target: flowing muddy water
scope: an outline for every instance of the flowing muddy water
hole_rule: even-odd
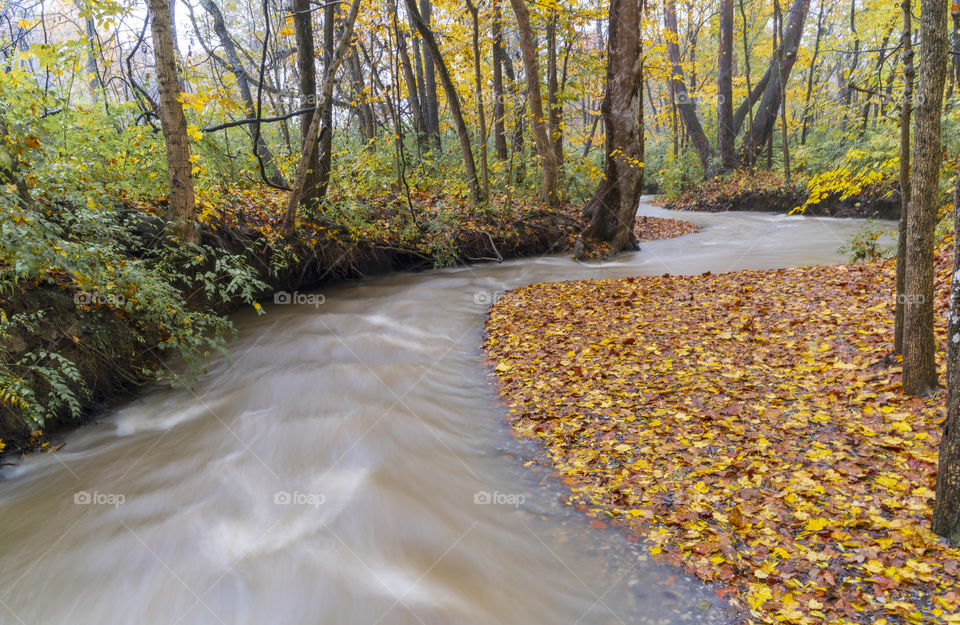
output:
[[[229,359],[216,359],[192,389],[153,388],[102,416],[99,423],[69,434],[60,453],[33,455],[0,472],[0,623],[31,625],[193,624],[364,625],[579,625],[724,622],[727,611],[717,595],[677,570],[657,565],[617,531],[590,530],[585,517],[560,504],[563,491],[530,461],[537,448],[511,437],[479,350],[486,307],[503,291],[533,282],[790,266],[842,261],[835,250],[862,225],[858,221],[732,213],[679,215],[704,227],[700,234],[643,244],[643,250],[597,266],[555,256],[415,274],[396,274],[325,289],[321,298],[300,298],[301,304],[271,305],[266,316],[237,315],[240,336]],[[678,216],[644,204],[641,215]]]

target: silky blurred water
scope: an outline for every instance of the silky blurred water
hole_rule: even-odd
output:
[[[642,547],[613,531],[590,530],[585,517],[559,504],[563,492],[536,466],[524,466],[536,449],[511,436],[479,350],[487,306],[505,290],[536,282],[649,274],[717,272],[838,262],[837,249],[863,222],[748,213],[692,214],[678,215],[704,227],[697,235],[643,244],[642,251],[599,264],[579,264],[562,255],[414,274],[396,274],[325,289],[323,304],[273,305],[262,318],[245,312],[235,317],[240,334],[229,359],[213,359],[206,374],[190,389],[153,388],[99,418],[99,422],[67,435],[60,453],[29,456],[0,474],[0,623],[31,625],[134,624],[530,625],[724,622],[726,609],[716,594],[678,571],[651,563]],[[679,216],[644,204],[641,215]]]

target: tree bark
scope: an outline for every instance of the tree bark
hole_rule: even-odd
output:
[[[608,242],[614,252],[637,248],[633,227],[643,186],[644,170],[644,128],[642,102],[643,68],[643,52],[640,34],[643,10],[643,0],[612,0],[609,19],[608,58],[606,77],[606,95],[601,106],[606,129],[604,176],[584,213],[590,221],[578,244],[577,256],[584,255],[593,243]]]
[[[556,162],[558,186],[562,183],[563,175],[562,129],[561,131],[562,111],[560,100],[558,74],[557,35],[557,26],[558,16],[554,11],[548,19],[547,34],[547,83],[548,131]]]
[[[920,58],[916,109],[914,117],[914,161],[911,179],[911,200],[908,218],[905,278],[903,374],[902,383],[904,392],[913,395],[926,394],[937,386],[933,321],[934,271],[934,232],[937,214],[938,185],[941,162],[941,113],[948,58],[947,7],[945,2],[928,2],[921,5],[920,26],[920,42],[923,52]]]
[[[951,285],[948,320],[947,373],[947,415],[939,448],[938,469],[932,527],[933,532],[948,539],[955,545],[960,543],[960,240],[954,239],[954,264]],[[953,207],[954,223],[960,223],[960,167],[958,167]]]
[[[534,139],[542,170],[541,197],[549,206],[558,202],[557,187],[558,163],[545,121],[540,80],[539,64],[533,40],[526,0],[510,0],[517,19],[521,53],[523,60],[528,93],[528,104],[530,108],[532,128]]]
[[[953,32],[951,54],[952,65],[951,70],[952,83],[955,85],[960,84],[960,4],[954,1],[952,5],[951,13],[953,25]]]
[[[191,171],[190,152],[186,121],[180,101],[180,91],[169,12],[166,0],[147,0],[154,47],[155,64],[160,86],[160,113],[162,130],[164,135],[170,188],[167,216],[172,233],[185,243],[197,243],[199,239],[196,223],[195,196]]]
[[[801,134],[801,145],[806,145],[807,136],[812,123],[812,118],[810,106],[813,90],[814,82],[814,78],[817,68],[816,62],[819,54],[821,41],[823,33],[823,28],[824,6],[821,4],[818,17],[816,37],[808,75],[807,86],[803,110],[803,118]]]
[[[781,82],[780,106],[780,110],[782,137],[782,150],[784,165],[784,179],[787,186],[791,186],[791,175],[789,141],[789,133],[787,119],[786,80]],[[782,14],[778,0],[774,0],[775,16],[779,40],[784,41]],[[778,49],[779,59],[779,65],[783,68],[783,45]]]
[[[475,95],[478,118],[478,141],[480,152],[482,187],[482,201],[486,202],[489,198],[489,179],[487,145],[487,135],[482,85],[483,79],[481,68],[481,60],[479,21],[479,9],[471,0],[464,0],[472,19],[472,38],[475,81]]]
[[[734,169],[737,165],[735,154],[735,138],[733,124],[733,89],[732,85],[733,29],[733,0],[720,0],[718,60],[718,135],[717,145],[720,155],[722,167],[726,170]]]
[[[901,6],[903,17],[903,28],[901,42],[903,50],[904,83],[903,98],[901,105],[899,154],[899,179],[901,194],[901,212],[898,230],[896,273],[895,325],[894,353],[901,354],[903,350],[905,283],[907,256],[907,230],[910,205],[910,127],[913,104],[913,93],[915,74],[914,63],[914,52],[912,42],[912,13],[911,0],[903,0]]]
[[[499,0],[494,0],[492,23],[492,80],[494,95],[494,107],[493,111],[494,123],[494,139],[496,156],[499,161],[506,161],[508,157],[506,133],[505,128],[505,93],[503,83],[503,65],[504,47],[501,9]]]
[[[423,118],[421,105],[418,94],[418,84],[409,55],[407,44],[407,32],[401,28],[398,20],[394,23],[397,40],[398,54],[405,81],[407,85],[407,100],[416,133],[419,145],[425,133],[425,126]],[[396,12],[395,2],[390,2]]]
[[[478,178],[469,135],[463,115],[458,93],[443,59],[433,33],[426,22],[417,9],[416,0],[406,0],[408,11],[424,43],[425,51],[429,51],[434,63],[447,99],[450,110],[461,146],[467,181],[470,190],[472,202],[477,205],[481,200],[482,194]]]
[[[292,0],[293,20],[297,49],[297,66],[298,70],[301,108],[306,109],[312,107],[316,101],[316,84],[315,53],[312,14],[309,0]],[[304,185],[302,201],[306,206],[318,201],[319,151],[316,146],[308,157],[308,168]],[[305,113],[300,119],[301,140],[300,145],[301,149],[307,141],[311,114]]]
[[[664,5],[664,21],[667,33],[667,47],[669,59],[672,66],[672,83],[676,101],[676,105],[683,124],[704,168],[704,178],[712,178],[717,172],[714,151],[704,131],[695,109],[694,101],[689,95],[684,81],[680,55],[678,31],[676,13],[676,0],[667,0]]]
[[[329,109],[337,71],[347,53],[353,33],[353,29],[362,0],[353,0],[348,14],[344,22],[343,31],[329,62],[325,68],[320,94],[307,134],[307,140],[303,147],[294,182],[288,201],[282,226],[283,235],[288,238],[293,236],[298,208],[300,204],[309,166],[309,158],[318,141],[325,111]]]
[[[226,55],[230,70],[235,76],[244,106],[245,112],[248,118],[257,118],[257,109],[250,88],[246,72],[243,67],[232,38],[227,29],[222,13],[212,0],[200,0],[200,4],[213,20],[213,29]],[[285,186],[285,181],[262,135],[258,130],[259,121],[252,121],[247,128],[254,139],[254,150],[263,161],[265,168],[269,173],[271,181],[276,185]]]
[[[771,138],[791,70],[796,60],[804,24],[809,10],[810,0],[794,0],[791,8],[786,30],[779,50],[774,54],[768,69],[769,77],[761,98],[753,128],[741,147],[741,161],[748,165],[753,164],[761,151]]]
[[[332,153],[333,109],[328,100],[324,105],[320,128],[319,147],[319,158],[317,174],[317,198],[324,198],[328,187],[332,170]],[[323,34],[324,64],[324,79],[333,65],[335,50],[335,26],[338,4],[331,2],[324,6]],[[312,130],[315,137],[317,130]]]
[[[365,149],[372,152],[375,148],[376,131],[375,117],[363,76],[362,67],[355,46],[351,46],[346,62],[351,76],[354,95],[358,116],[360,120],[360,129]]]
[[[760,97],[764,87],[758,85],[756,89],[751,85],[751,70],[748,23],[743,0],[737,0],[743,24],[742,42],[743,40],[745,74],[747,93],[745,100],[741,104],[734,115],[734,128],[733,133],[736,138],[745,119],[749,117],[749,132],[753,132],[753,106]],[[769,68],[765,77],[769,77]]]
[[[439,123],[439,105],[436,81],[436,60],[432,49],[424,41],[423,56],[425,75],[425,94],[424,105],[428,136],[433,140],[437,148],[441,148],[441,139]],[[430,31],[432,15],[432,5],[431,0],[420,0],[420,10],[418,14],[426,28]],[[421,30],[411,14],[411,19],[419,32]],[[416,10],[415,4],[412,10]]]

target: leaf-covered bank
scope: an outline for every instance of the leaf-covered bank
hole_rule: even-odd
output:
[[[873,181],[841,187],[833,178],[817,183],[817,179],[806,186],[785,183],[781,176],[773,172],[738,172],[725,178],[709,181],[664,202],[664,207],[672,210],[716,212],[736,211],[789,213],[798,212],[813,216],[848,217],[863,217],[881,219],[900,219],[901,199],[899,189]],[[844,176],[831,171],[822,176]]]
[[[862,264],[693,276],[664,276],[533,285],[507,294],[494,305],[488,322],[486,346],[519,435],[543,442],[546,462],[571,486],[569,503],[646,541],[653,553],[698,575],[743,608],[744,621],[800,623],[911,623],[960,621],[960,553],[929,532],[938,447],[943,423],[943,396],[917,400],[900,393],[900,364],[892,357],[893,263],[884,261]],[[937,261],[938,285],[947,285],[952,261],[946,240]],[[946,286],[937,295],[938,343],[943,345]]]

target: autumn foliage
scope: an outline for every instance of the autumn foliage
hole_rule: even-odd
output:
[[[653,553],[696,574],[742,608],[745,621],[775,623],[960,623],[960,552],[929,532],[944,398],[912,399],[900,393],[900,366],[892,355],[893,263],[874,263],[694,276],[663,276],[533,285],[510,293],[495,304],[487,325],[487,350],[509,405],[515,433],[543,442],[546,462],[570,485],[569,503],[647,543]],[[949,270],[948,240],[938,258],[938,319],[943,319]]]

